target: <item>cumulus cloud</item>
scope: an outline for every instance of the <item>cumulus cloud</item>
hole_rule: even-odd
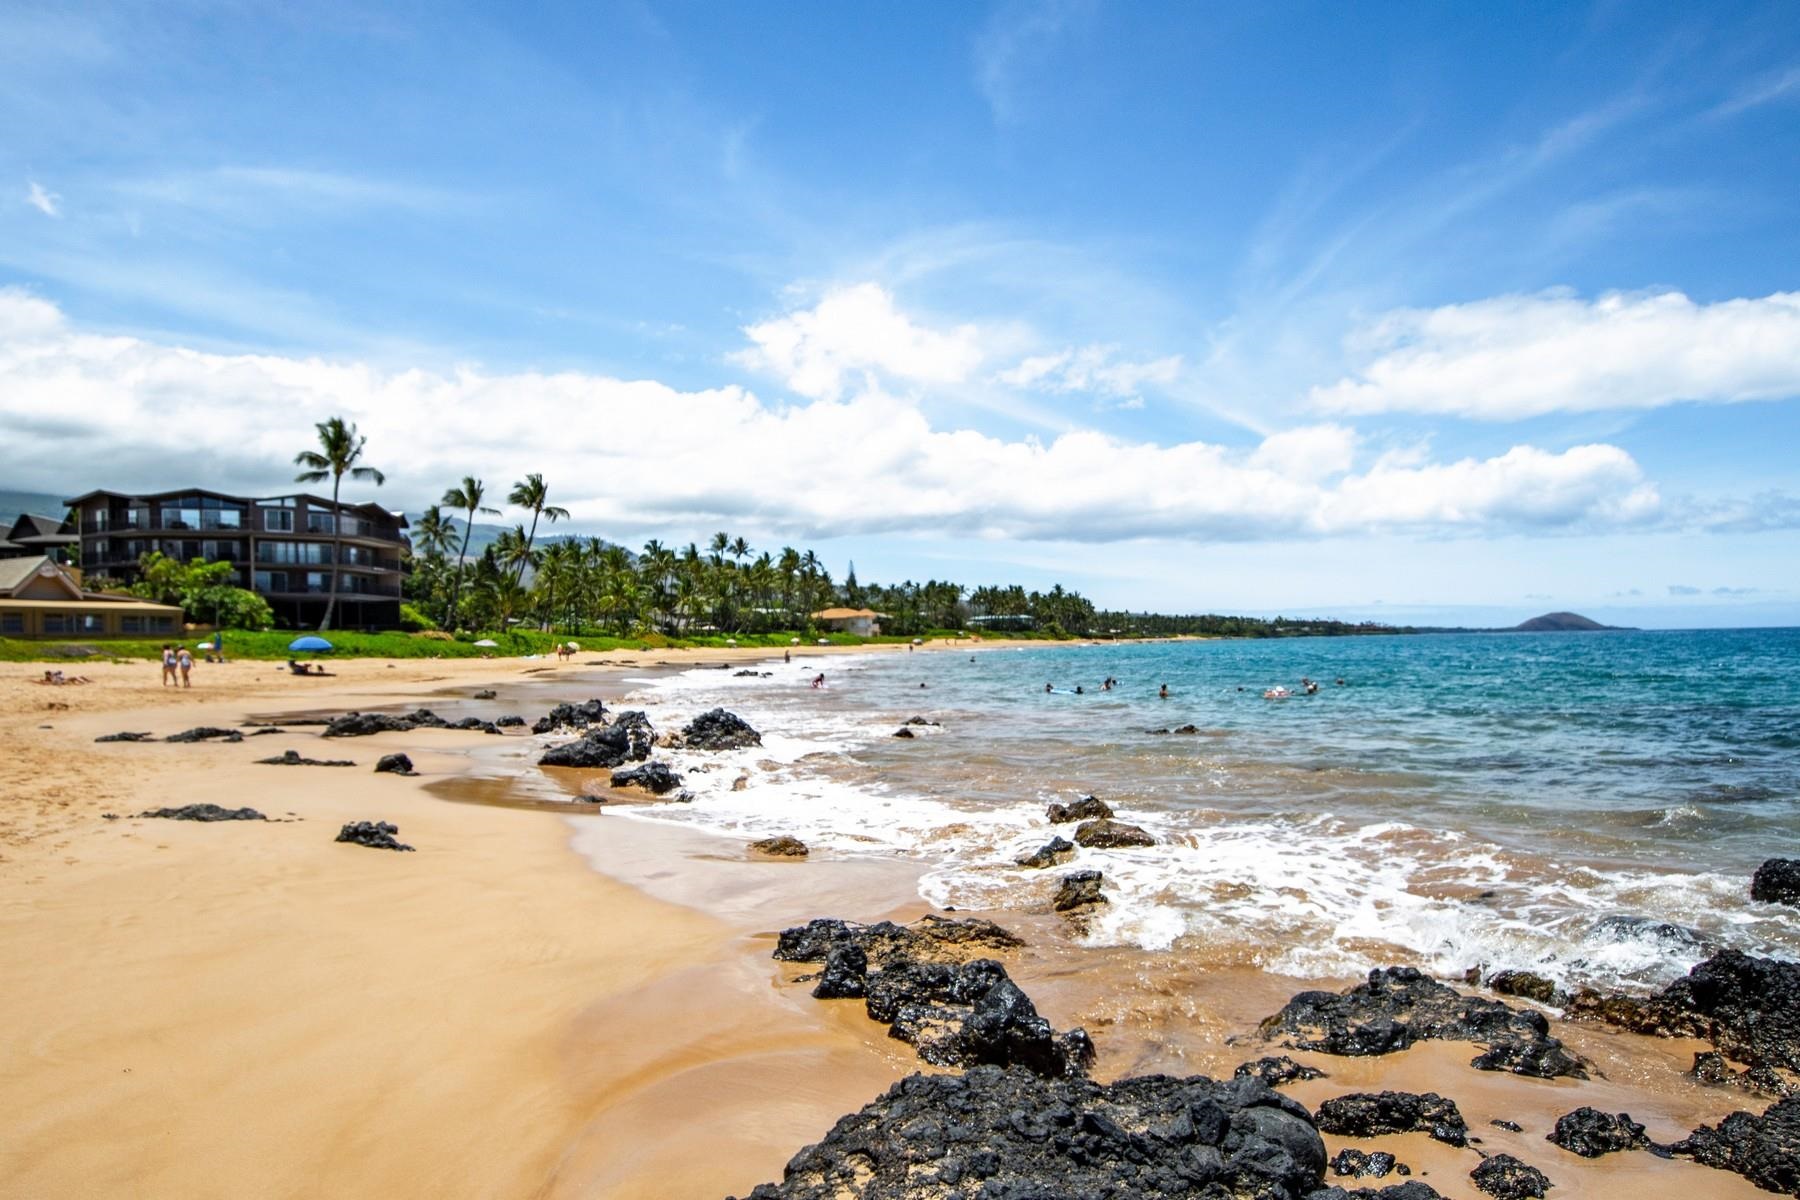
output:
[[[1434,462],[1419,454],[1384,456],[1357,470],[1355,432],[1335,424],[1288,430],[1246,450],[1201,442],[1161,446],[1083,430],[1044,441],[934,427],[918,404],[877,387],[794,405],[768,405],[739,385],[684,392],[657,382],[573,373],[493,373],[474,368],[390,370],[355,361],[202,352],[161,342],[84,332],[41,298],[0,290],[0,420],[9,431],[9,484],[74,493],[96,486],[148,489],[217,481],[254,491],[290,488],[292,455],[312,439],[311,423],[337,413],[359,423],[389,484],[375,498],[414,509],[466,473],[500,487],[530,471],[542,472],[581,525],[615,536],[683,536],[724,526],[799,538],[885,531],[1095,541],[1145,536],[1211,541],[1294,538],[1387,531],[1426,533],[1556,532],[1627,526],[1656,519],[1661,501],[1629,455],[1614,446],[1589,444],[1558,453],[1522,445],[1496,457]]]
[[[1014,387],[1049,393],[1085,393],[1120,402],[1136,400],[1145,384],[1167,387],[1179,377],[1183,359],[1178,355],[1140,362],[1120,360],[1117,346],[1092,345],[1024,358],[1015,366],[996,375],[998,381]]]
[[[29,180],[25,202],[47,216],[58,219],[61,215],[60,201],[62,196],[47,190],[38,180]]]
[[[1502,297],[1426,310],[1391,312],[1352,337],[1348,349],[1365,360],[1352,376],[1311,391],[1310,400],[1317,410],[1346,414],[1405,412],[1453,415],[1483,420],[1512,420],[1556,412],[1651,408],[1688,401],[1722,403],[1777,399],[1800,395],[1800,292],[1701,304],[1676,291],[1656,294],[1609,294],[1590,301],[1565,293]]]
[[[848,386],[877,373],[892,381],[928,384],[955,384],[970,378],[984,359],[981,332],[971,324],[938,331],[915,322],[897,308],[891,295],[877,284],[864,283],[832,290],[814,307],[746,327],[744,332],[753,345],[733,356],[734,363],[773,374],[797,394],[816,399],[838,399]]]

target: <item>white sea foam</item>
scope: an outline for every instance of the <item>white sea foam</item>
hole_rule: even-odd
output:
[[[1566,985],[1660,986],[1705,956],[1715,940],[1769,952],[1764,921],[1721,902],[1742,891],[1742,882],[1712,875],[1546,868],[1461,831],[1428,831],[1401,821],[1358,822],[1326,812],[1304,818],[1248,817],[1197,806],[1160,810],[1121,808],[1118,817],[1148,829],[1157,845],[1123,850],[1080,850],[1066,869],[1102,869],[1109,903],[1086,926],[1087,941],[1160,950],[1182,943],[1254,960],[1267,969],[1304,976],[1344,976],[1409,958],[1439,975],[1459,975],[1469,967],[1529,969]],[[1023,871],[1015,861],[1069,828],[1050,827],[1043,812],[1051,794],[1022,795],[1013,803],[981,806],[892,785],[872,776],[857,756],[893,733],[894,716],[829,702],[804,686],[815,665],[759,664],[773,680],[698,669],[648,681],[621,705],[646,704],[659,728],[673,728],[721,703],[763,730],[763,747],[723,753],[658,752],[683,774],[694,799],[620,810],[637,819],[677,822],[744,839],[791,833],[819,850],[846,855],[905,855],[928,865],[919,884],[923,898],[938,906],[998,910],[1043,906],[1063,871]],[[1640,926],[1606,927],[1603,917],[1635,913],[1706,931],[1700,941],[1670,940]],[[849,657],[829,664],[833,675],[865,670],[864,662]]]

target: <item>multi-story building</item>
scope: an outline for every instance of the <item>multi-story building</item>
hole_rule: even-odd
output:
[[[318,625],[331,592],[333,570],[338,571],[336,627],[381,628],[398,625],[407,523],[404,516],[372,504],[339,504],[334,512],[331,500],[308,494],[249,499],[191,487],[152,495],[96,490],[66,501],[80,523],[80,566],[89,577],[103,575],[127,584],[137,575],[140,556],[155,550],[182,563],[198,559],[233,563],[236,584],[265,597],[279,623],[293,628]],[[333,563],[334,539],[341,539],[338,561]]]

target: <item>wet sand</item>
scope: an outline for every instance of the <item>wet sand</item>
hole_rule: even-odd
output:
[[[10,1115],[0,1150],[0,1195],[719,1196],[777,1177],[790,1154],[921,1063],[850,1002],[814,1002],[793,969],[769,961],[773,930],[816,916],[908,918],[922,913],[911,865],[877,860],[753,861],[735,841],[556,802],[567,781],[502,795],[479,777],[526,758],[529,739],[433,730],[322,742],[306,727],[226,745],[92,744],[93,736],[125,728],[158,733],[298,710],[430,706],[452,715],[507,710],[532,718],[557,699],[619,693],[619,681],[580,667],[493,660],[338,664],[336,679],[294,680],[272,663],[200,668],[201,689],[173,697],[156,686],[154,667],[87,665],[88,687],[35,687],[30,666],[0,666],[0,939],[9,979],[0,997],[0,1103]],[[1555,1117],[1582,1104],[1630,1112],[1662,1140],[1759,1102],[1682,1079],[1695,1046],[1559,1025],[1556,1032],[1605,1072],[1591,1082],[1543,1081],[1473,1071],[1467,1044],[1427,1044],[1388,1058],[1348,1060],[1298,1053],[1331,1077],[1288,1089],[1309,1105],[1351,1089],[1435,1090],[1458,1101],[1485,1150],[1507,1150],[1548,1172],[1560,1197],[1763,1196],[1737,1176],[1637,1153],[1585,1161],[1542,1141]],[[1006,915],[1031,943],[1010,968],[1055,1026],[1087,1025],[1100,1049],[1099,1078],[1155,1071],[1227,1075],[1236,1063],[1280,1050],[1248,1035],[1295,991],[1318,984],[1178,955],[1078,948],[1057,917]],[[1375,1139],[1446,1196],[1477,1199],[1466,1175],[1478,1156],[1407,1135]],[[102,816],[197,801],[254,806],[284,823],[194,824]],[[338,825],[354,818],[392,820],[418,852],[399,855],[333,843]],[[253,762],[285,750],[358,761],[356,769],[268,767]],[[374,758],[397,749],[413,755],[420,778],[372,775]],[[665,651],[630,663],[634,674],[660,659],[693,665]],[[1521,1122],[1521,1135],[1487,1126],[1497,1115]]]

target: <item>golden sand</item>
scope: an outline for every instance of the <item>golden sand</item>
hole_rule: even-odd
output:
[[[309,728],[228,744],[94,744],[94,736],[127,728],[162,735],[200,724],[235,725],[248,714],[425,704],[487,688],[563,683],[569,695],[618,695],[593,666],[767,658],[769,650],[593,656],[574,666],[523,660],[342,662],[329,679],[294,679],[275,663],[201,664],[191,692],[160,688],[155,665],[83,665],[87,686],[40,687],[41,667],[0,665],[0,1017],[0,1195],[26,1197],[466,1196],[718,1197],[776,1177],[791,1154],[920,1063],[850,1002],[818,1003],[768,956],[771,930],[815,916],[917,915],[911,868],[869,860],[755,861],[733,842],[608,815],[445,801],[441,795],[489,737],[437,729],[321,743]],[[1472,1071],[1470,1046],[1429,1044],[1389,1058],[1345,1061],[1301,1054],[1333,1076],[1289,1091],[1309,1104],[1350,1089],[1436,1090],[1460,1101],[1476,1135],[1547,1170],[1560,1200],[1612,1196],[1659,1200],[1762,1196],[1737,1176],[1637,1153],[1583,1161],[1541,1140],[1556,1116],[1582,1104],[1630,1112],[1664,1140],[1754,1101],[1682,1080],[1693,1046],[1558,1027],[1606,1076],[1586,1083],[1522,1079]],[[1032,942],[1012,969],[1055,1025],[1087,1024],[1101,1051],[1100,1078],[1147,1071],[1228,1073],[1235,1063],[1277,1050],[1245,1036],[1304,982],[1210,964],[1072,946],[1049,917],[1007,916]],[[1480,1200],[1466,1177],[1477,1156],[1409,1135],[1379,1140],[1447,1197]],[[200,801],[257,807],[278,823],[177,823],[130,816],[147,808]],[[343,821],[391,820],[417,852],[397,855],[333,842]],[[354,758],[357,768],[269,767],[253,761],[292,748],[315,758]],[[374,758],[398,749],[414,757],[419,778],[372,774]],[[1526,1125],[1522,1135],[1488,1127],[1500,1115]]]

